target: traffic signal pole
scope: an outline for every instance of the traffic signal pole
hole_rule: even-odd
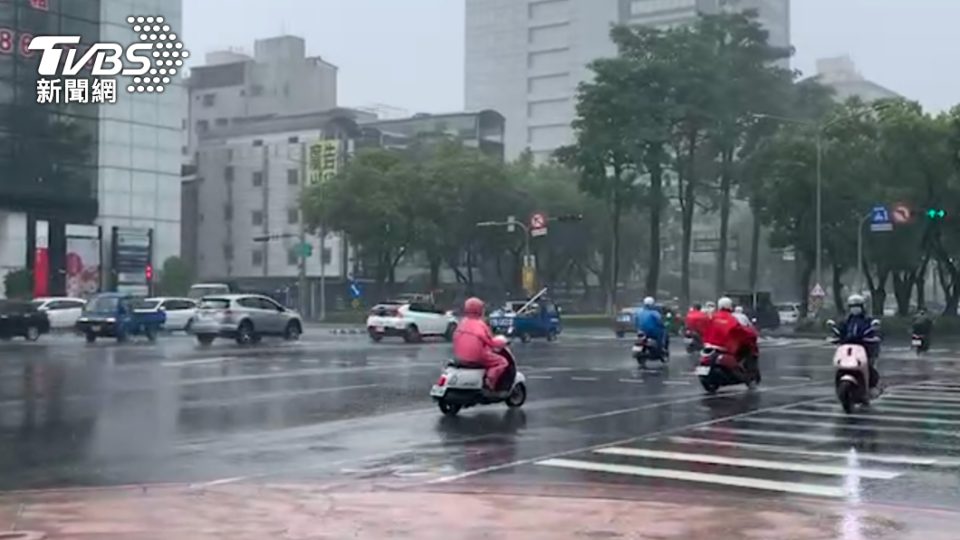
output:
[[[298,261],[298,310],[303,316],[309,302],[307,276],[307,257],[303,246],[307,245],[305,217],[301,203],[298,207],[298,238],[300,251]],[[306,143],[301,143],[300,156],[300,194],[304,193],[308,182],[307,180],[308,148]]]

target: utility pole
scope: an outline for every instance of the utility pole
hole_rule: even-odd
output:
[[[298,285],[298,310],[303,315],[309,304],[309,295],[307,279],[307,258],[306,243],[307,237],[305,220],[305,216],[301,205],[298,204],[298,235],[299,243],[298,248],[299,254]],[[300,160],[300,194],[304,193],[308,183],[308,147],[306,143],[301,143]]]

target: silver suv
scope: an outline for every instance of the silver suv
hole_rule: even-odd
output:
[[[302,334],[302,321],[299,314],[282,306],[270,298],[254,294],[233,294],[203,297],[199,302],[196,318],[191,326],[190,331],[201,345],[210,345],[218,337],[235,339],[238,344],[243,345],[259,342],[265,336],[278,336],[290,341],[298,340]]]

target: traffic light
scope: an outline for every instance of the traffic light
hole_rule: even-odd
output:
[[[147,281],[151,281],[153,277],[153,272],[152,267],[151,265],[147,265],[145,269],[145,274]]]
[[[940,219],[944,219],[946,214],[943,209],[928,209],[926,213],[927,217],[932,220]]]

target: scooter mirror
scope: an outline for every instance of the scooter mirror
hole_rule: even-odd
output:
[[[831,328],[836,326],[836,322],[834,320],[830,319],[831,320],[827,320],[825,324],[826,324],[827,327],[831,327]]]
[[[880,321],[878,320],[873,320],[871,323],[871,327],[875,329],[879,328],[881,325]]]

